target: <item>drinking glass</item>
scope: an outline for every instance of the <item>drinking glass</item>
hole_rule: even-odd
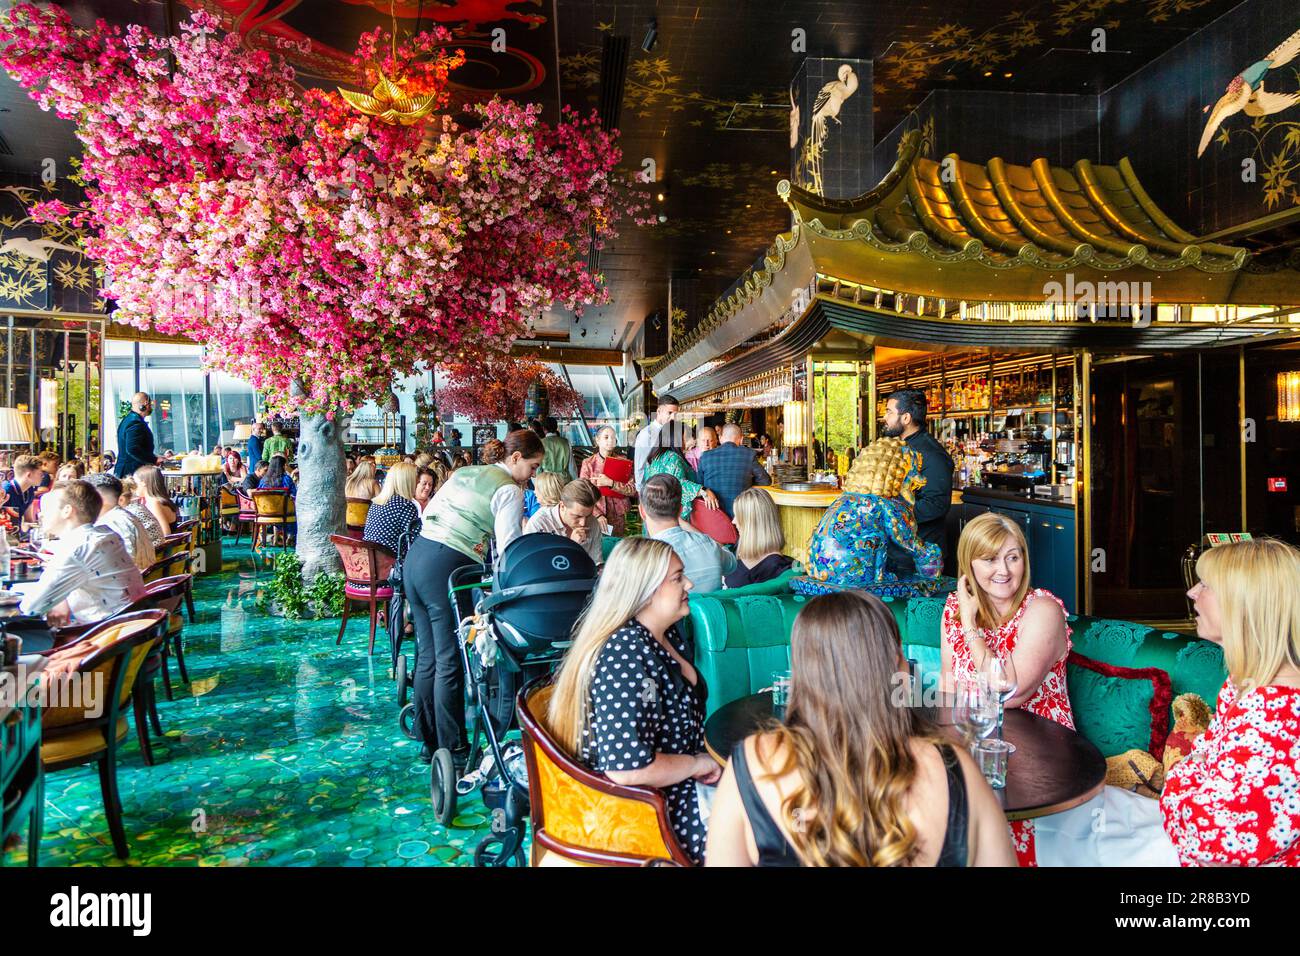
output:
[[[973,753],[980,771],[993,789],[1006,788],[1008,759],[1012,748],[1008,742],[998,739],[980,740],[974,747]]]
[[[953,715],[954,723],[962,733],[968,747],[978,739],[986,737],[996,726],[997,716],[996,698],[981,677],[976,677],[959,680],[956,687]]]
[[[29,534],[29,544],[33,552],[40,553],[44,537],[43,527],[38,523],[32,525]]]
[[[775,717],[779,720],[784,720],[789,698],[791,683],[791,674],[789,670],[775,672],[773,676],[772,694],[773,712]]]
[[[1009,654],[1000,655],[990,648],[978,663],[979,672],[992,692],[996,695],[998,703],[997,712],[997,739],[1003,739],[1002,731],[1005,711],[1005,702],[1018,691],[1018,680],[1013,662]],[[1010,744],[1011,753],[1016,749],[1014,745]]]

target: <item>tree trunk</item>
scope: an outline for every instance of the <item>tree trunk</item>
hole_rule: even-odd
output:
[[[329,537],[345,531],[345,463],[344,438],[349,418],[338,413],[331,421],[323,415],[300,415],[301,431],[297,447],[300,476],[296,499],[297,521],[297,539],[296,552],[302,563],[303,583],[310,584],[319,573],[340,571],[342,566],[336,549]]]

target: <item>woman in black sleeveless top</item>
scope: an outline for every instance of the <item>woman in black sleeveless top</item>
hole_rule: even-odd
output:
[[[711,809],[706,865],[811,866],[1015,866],[1009,830],[996,797],[964,751],[952,745],[907,704],[906,670],[894,617],[878,599],[863,592],[841,592],[811,600],[795,621],[791,642],[792,688],[785,722],[736,746]]]

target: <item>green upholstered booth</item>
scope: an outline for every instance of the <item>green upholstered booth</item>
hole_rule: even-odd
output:
[[[1108,757],[1134,747],[1158,750],[1173,720],[1170,713],[1161,721],[1152,714],[1152,701],[1194,691],[1212,707],[1226,675],[1221,649],[1208,641],[1153,629],[1133,622],[1075,616],[1069,618],[1074,652],[1103,666],[1067,665],[1067,676],[1077,728]],[[761,585],[691,596],[688,625],[696,642],[696,664],[709,686],[708,712],[770,685],[773,672],[789,668],[789,639],[795,616],[809,598],[793,593],[788,586],[789,574]],[[936,686],[940,669],[940,627],[944,596],[886,600],[897,621],[905,655],[916,662],[923,688]]]

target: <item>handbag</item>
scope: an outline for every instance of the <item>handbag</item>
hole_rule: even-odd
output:
[[[614,482],[621,483],[627,483],[632,479],[634,463],[630,459],[620,458],[606,458],[603,467],[603,474]],[[611,487],[600,488],[602,496],[608,497],[625,498],[628,497]]]

